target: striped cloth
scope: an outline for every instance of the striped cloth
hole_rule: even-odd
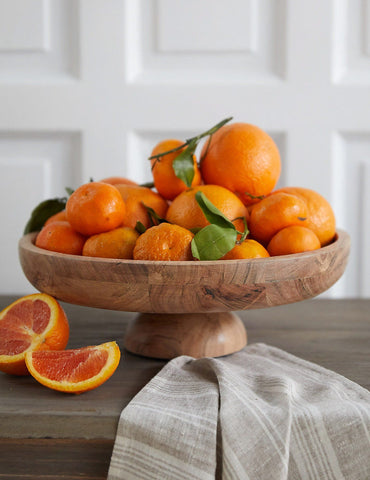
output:
[[[108,476],[108,480],[196,480],[220,479],[235,480],[295,479],[330,480],[370,480],[370,393],[358,385],[335,373],[264,344],[254,344],[237,353],[226,357],[194,359],[185,355],[172,360],[144,387],[121,413]]]

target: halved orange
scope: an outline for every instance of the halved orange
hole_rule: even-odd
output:
[[[79,394],[95,388],[102,384],[112,376],[118,366],[120,359],[120,350],[116,342],[112,341],[99,345],[61,351],[34,351],[27,352],[25,360],[28,369],[31,375],[40,383],[49,388],[63,392]]]
[[[69,337],[69,325],[66,315],[61,306],[55,298],[49,295],[41,293],[23,296],[4,309],[0,314],[0,371],[17,375],[27,375],[28,371],[25,362],[25,356],[26,352],[37,350],[62,350],[66,347]]]

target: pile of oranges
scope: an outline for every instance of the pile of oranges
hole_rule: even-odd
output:
[[[275,190],[281,171],[281,160],[278,148],[271,137],[257,126],[245,123],[232,123],[223,125],[207,137],[201,149],[198,162],[195,152],[197,146],[196,137],[184,142],[174,139],[162,141],[155,146],[150,157],[153,179],[153,188],[139,185],[127,178],[113,177],[80,185],[69,197],[64,210],[50,217],[36,237],[36,246],[57,252],[94,257],[146,260],[193,260],[200,259],[219,260],[257,258],[298,253],[320,248],[333,241],[335,234],[335,217],[330,204],[317,192],[303,187],[286,187]],[[200,194],[207,200],[208,210],[203,209],[199,199]],[[194,248],[194,242],[201,237],[201,242]],[[199,257],[195,252],[203,252]]]

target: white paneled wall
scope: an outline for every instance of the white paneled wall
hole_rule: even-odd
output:
[[[45,198],[64,195],[64,186],[74,187],[83,182],[115,174],[126,175],[140,182],[150,180],[148,156],[154,144],[161,139],[172,136],[186,138],[204,130],[231,114],[236,121],[253,123],[268,131],[276,141],[282,154],[283,172],[279,185],[299,185],[312,188],[323,194],[334,206],[339,226],[350,232],[352,239],[351,259],[346,274],[326,295],[339,297],[370,296],[370,258],[368,246],[370,235],[370,9],[370,0],[194,0],[0,0],[0,204],[1,226],[0,248],[1,262],[0,292],[20,294],[34,291],[22,274],[18,261],[17,243],[32,207]]]

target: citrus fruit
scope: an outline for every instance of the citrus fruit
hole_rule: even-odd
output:
[[[67,211],[63,210],[55,214],[50,217],[45,221],[44,226],[56,221],[67,221],[66,212]]]
[[[305,221],[305,226],[311,229],[318,237],[322,246],[329,244],[334,238],[336,230],[336,222],[334,212],[330,204],[322,195],[315,191],[307,188],[299,187],[285,187],[276,191],[279,192],[283,192],[295,195],[305,201],[308,209],[306,223]]]
[[[73,229],[68,221],[53,221],[45,225],[37,235],[35,242],[37,247],[56,252],[74,255],[81,255],[86,238],[86,237]]]
[[[5,308],[0,314],[0,370],[7,373],[18,375],[27,375],[28,371],[25,364],[25,356],[26,352],[38,350],[60,350],[65,348],[68,342],[69,334],[69,326],[67,318],[60,304],[52,297],[46,294],[39,293],[22,297]]]
[[[237,244],[225,255],[220,259],[223,260],[242,259],[261,258],[265,258],[270,256],[267,250],[258,242],[252,239],[245,239],[241,244]]]
[[[135,228],[138,221],[142,223],[146,229],[151,225],[150,219],[146,207],[149,207],[155,211],[158,216],[162,218],[165,217],[168,207],[167,201],[160,195],[149,188],[140,186],[134,186],[121,184],[117,184],[116,187],[125,202],[126,208],[126,213],[123,225],[128,227]]]
[[[282,229],[273,236],[268,245],[267,249],[271,256],[292,254],[319,249],[321,246],[320,242],[316,234],[308,228],[294,225]]]
[[[94,235],[88,238],[85,243],[83,248],[82,255],[86,256],[108,258],[132,259],[133,251],[136,241],[140,234],[134,229],[127,227],[120,227],[110,231]]]
[[[191,242],[194,236],[192,232],[180,226],[167,223],[162,223],[156,226],[150,228],[138,238],[134,249],[133,256],[134,260],[151,260],[172,261],[193,260],[191,249]]]
[[[236,227],[239,231],[243,226],[243,222],[239,220],[241,216],[248,218],[248,213],[247,209],[240,199],[233,193],[229,190],[219,185],[200,185],[187,190],[176,197],[168,208],[166,219],[171,223],[179,225],[187,229],[202,228],[209,224],[195,198],[196,192],[201,191],[214,206],[229,220],[238,222]]]
[[[116,342],[108,342],[100,345],[60,351],[31,351],[26,353],[26,364],[30,373],[37,381],[45,386],[58,391],[77,394],[91,390],[99,386],[111,377],[118,366],[120,359],[120,350]]]
[[[105,183],[107,183],[112,185],[121,184],[136,185],[138,184],[134,181],[125,177],[117,176],[112,176],[103,179],[99,181]]]
[[[121,196],[115,186],[101,182],[91,182],[82,185],[73,192],[67,201],[66,206],[67,219],[75,230],[84,235],[88,236],[108,231],[121,226],[125,215],[125,205]]]
[[[259,202],[253,207],[248,224],[249,229],[252,237],[264,245],[267,245],[271,238],[281,229],[291,225],[297,225],[306,226],[305,222],[307,217],[308,211],[306,203],[303,199],[291,194],[283,192],[274,192]]]
[[[183,191],[187,190],[187,186],[181,179],[176,176],[173,166],[173,162],[184,149],[169,153],[158,158],[152,159],[151,160],[152,173],[155,187],[159,194],[167,200],[172,200]],[[152,151],[151,156],[158,155],[162,153],[179,147],[185,143],[175,139],[170,139],[159,142]],[[193,155],[194,176],[192,181],[191,186],[199,185],[201,181],[201,176],[197,164],[195,155]]]
[[[246,205],[259,201],[256,197],[268,195],[274,188],[279,178],[281,170],[281,163],[279,151],[273,139],[264,131],[258,127],[247,123],[234,123],[221,127],[203,146],[201,153],[200,167],[203,180],[207,184],[218,184],[236,193]]]

